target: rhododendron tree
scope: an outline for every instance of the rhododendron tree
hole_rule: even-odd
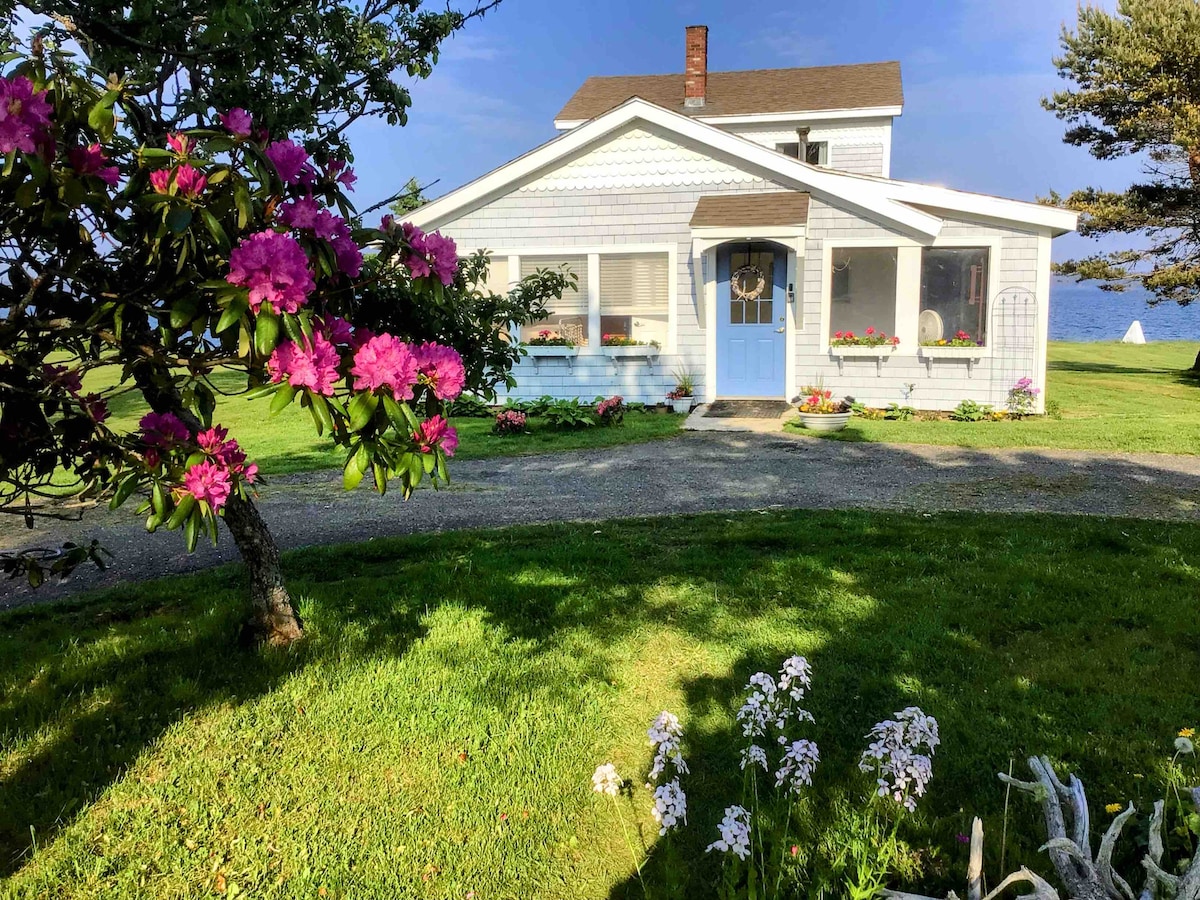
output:
[[[220,422],[211,375],[222,368],[246,373],[246,396],[277,412],[295,402],[310,412],[315,430],[346,449],[343,483],[351,489],[367,478],[380,493],[394,480],[407,497],[422,481],[445,482],[458,437],[443,408],[468,388],[485,394],[506,378],[516,355],[504,339],[504,323],[533,321],[565,283],[563,276],[535,275],[501,299],[480,290],[487,264],[480,254],[461,264],[452,240],[385,221],[380,229],[360,227],[346,193],[355,179],[345,160],[295,134],[274,133],[257,121],[252,97],[223,110],[189,107],[194,127],[159,129],[175,99],[148,100],[140,85],[83,65],[62,47],[70,36],[96,59],[112,59],[65,17],[37,24],[30,47],[9,54],[0,79],[0,152],[5,154],[0,189],[0,255],[0,503],[25,515],[53,514],[65,483],[72,479],[76,498],[107,499],[113,508],[137,499],[148,530],[181,529],[189,549],[224,522],[249,568],[256,633],[283,644],[302,632],[283,579],[278,550],[254,503],[258,469]],[[106,400],[130,391],[139,393],[149,411],[132,432],[113,427]],[[371,314],[385,297],[407,307],[404,323]],[[37,559],[9,557],[4,566],[42,577]],[[113,387],[98,393],[85,390],[85,376],[101,371]]]

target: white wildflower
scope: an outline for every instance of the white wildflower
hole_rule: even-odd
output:
[[[741,751],[741,769],[744,770],[749,766],[754,765],[760,765],[764,771],[769,771],[769,766],[766,751],[761,747],[752,743]]]
[[[784,661],[780,674],[778,685],[778,692],[787,694],[794,701],[798,702],[803,699],[806,689],[811,686],[811,666],[803,656],[794,656]]]
[[[653,722],[647,733],[651,745],[655,746],[656,750],[649,776],[650,782],[655,782],[665,770],[668,764],[673,765],[678,773],[687,774],[689,770],[682,756],[680,743],[683,731],[678,718],[668,711],[663,711]]]
[[[811,786],[813,773],[819,760],[819,751],[817,745],[811,741],[802,739],[791,743],[783,755],[780,768],[775,774],[777,787],[787,786],[789,791],[798,795],[804,786]]]
[[[716,850],[735,853],[740,859],[745,860],[750,852],[750,813],[744,808],[740,806],[731,806],[725,810],[724,818],[718,826],[720,837],[706,848],[706,852]]]
[[[861,756],[859,767],[864,772],[876,771],[879,797],[888,797],[909,811],[915,810],[917,797],[923,796],[932,777],[932,756],[940,741],[937,720],[925,714],[918,707],[910,707],[896,714],[896,720],[885,720],[875,725],[867,736],[871,742]]]
[[[1195,747],[1192,740],[1185,736],[1181,735],[1175,739],[1174,746],[1177,753],[1188,755],[1195,753]]]
[[[655,820],[660,826],[659,835],[665,835],[671,830],[675,829],[681,823],[686,824],[686,796],[677,778],[657,787],[654,792],[654,807],[651,812]]]
[[[592,776],[593,790],[598,793],[613,797],[619,796],[624,781],[618,774],[613,764],[605,764],[598,767]]]
[[[752,675],[746,687],[747,699],[739,710],[736,717],[743,728],[743,735],[752,739],[765,735],[769,726],[778,722],[780,718],[780,711],[777,700],[777,687],[774,679],[766,673],[759,672]]]

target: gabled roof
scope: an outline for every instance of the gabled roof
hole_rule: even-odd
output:
[[[871,218],[929,238],[939,235],[943,221],[935,210],[964,213],[1048,230],[1055,235],[1076,229],[1076,213],[1043,205],[876,177],[851,174],[804,163],[738,135],[663,108],[636,97],[602,115],[555,138],[495,170],[415,210],[408,218],[424,230],[432,230],[498,197],[614,133],[620,133],[637,121],[650,124],[682,141],[705,148],[722,157],[736,159],[739,164],[784,187],[807,192],[840,207],[862,210]]]
[[[684,74],[589,77],[556,116],[556,122],[584,121],[602,114],[636,96],[669,110],[695,118],[860,109],[867,110],[903,106],[903,96],[899,62],[890,61],[867,64],[707,73],[706,104],[702,107],[684,107]]]
[[[744,227],[804,225],[807,221],[810,195],[804,192],[786,191],[776,191],[762,194],[747,194],[743,193],[703,196],[698,201],[690,222],[691,227]]]

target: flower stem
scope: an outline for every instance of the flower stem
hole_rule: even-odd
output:
[[[611,797],[612,801],[620,823],[624,839],[631,856],[631,858],[635,865],[635,872],[639,881],[643,889],[643,896],[646,896],[646,887],[642,875],[642,871],[643,861],[639,859],[637,854],[630,839],[628,830],[622,814],[616,797]]]

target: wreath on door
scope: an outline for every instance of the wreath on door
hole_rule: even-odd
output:
[[[765,273],[755,265],[750,264],[741,267],[734,272],[731,279],[731,289],[735,299],[743,301],[754,301],[759,299],[766,287]]]

